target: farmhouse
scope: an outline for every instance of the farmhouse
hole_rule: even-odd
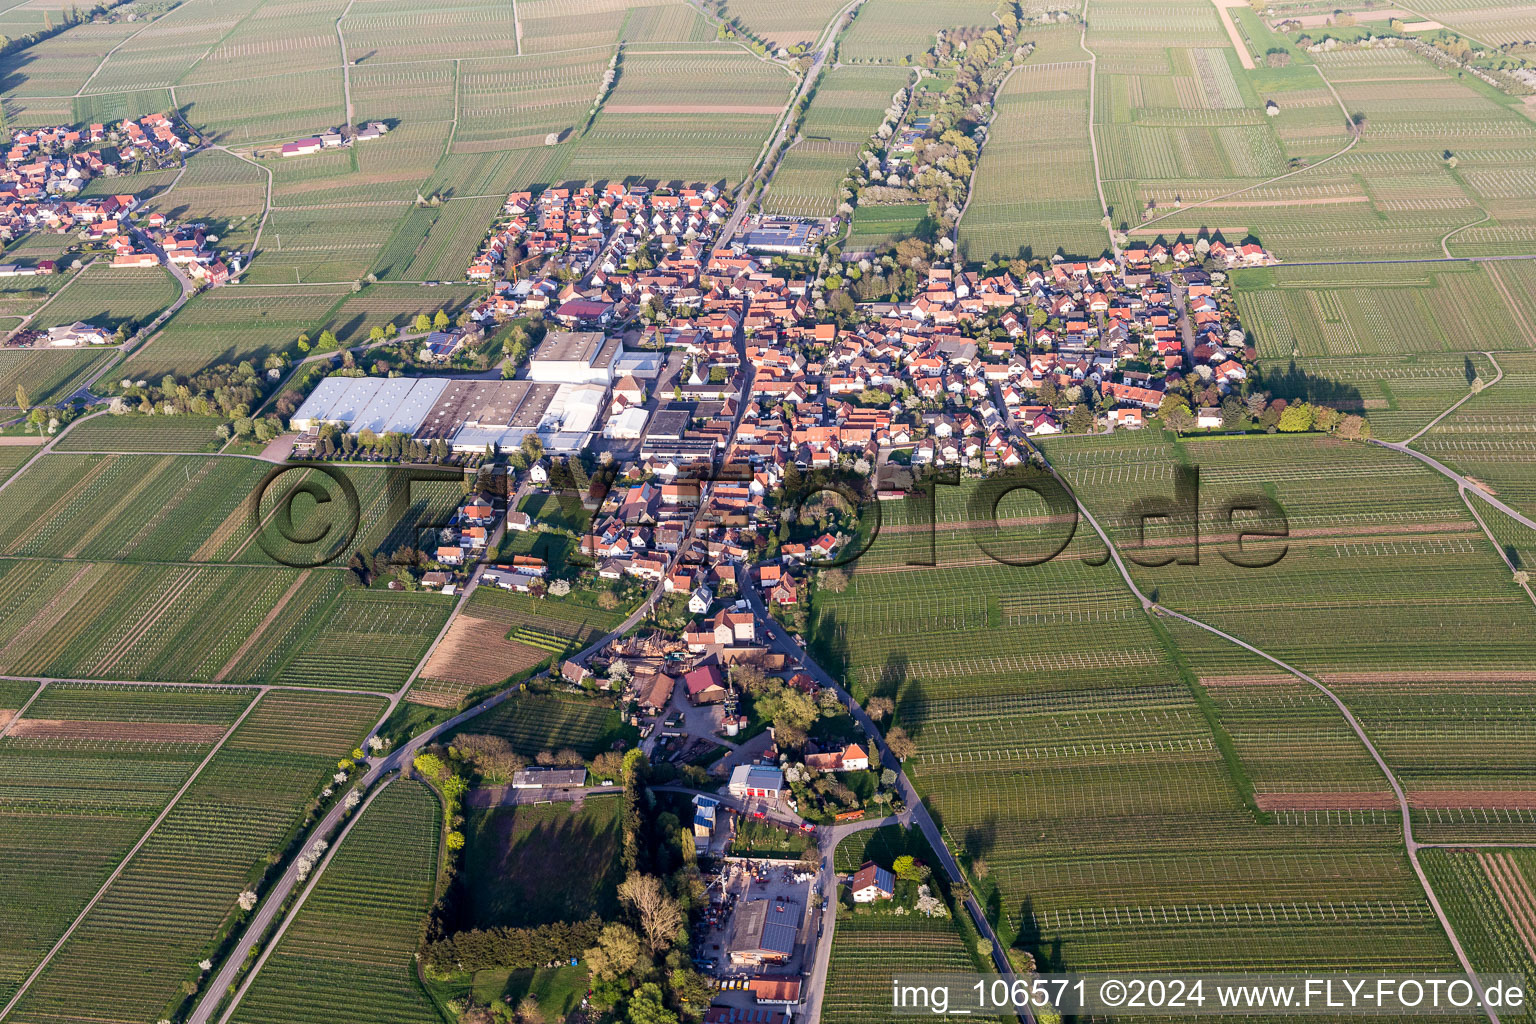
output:
[[[726,696],[725,679],[718,665],[710,664],[693,669],[684,675],[682,679],[690,702],[695,705],[700,705],[721,702]]]
[[[748,980],[748,988],[759,1005],[794,1005],[800,1001],[801,979],[797,977],[775,976],[763,976]]]
[[[72,324],[50,328],[47,333],[48,341],[51,346],[62,347],[75,347],[86,344],[105,344],[114,340],[113,334],[105,329],[96,327],[86,323],[78,321]]]
[[[324,144],[319,137],[310,137],[286,143],[281,147],[281,155],[285,158],[316,153],[322,149]]]

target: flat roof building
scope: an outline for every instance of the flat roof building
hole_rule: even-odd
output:
[[[541,767],[527,767],[514,773],[512,785],[516,789],[561,788],[577,788],[585,786],[587,771],[583,768]]]
[[[615,378],[618,358],[622,345],[621,338],[605,336],[602,332],[565,332],[551,331],[536,349],[529,361],[527,375],[529,380],[562,383],[594,383],[611,384]]]
[[[358,433],[367,428],[379,434],[390,432],[414,434],[448,383],[442,378],[329,377],[319,383],[290,421],[295,430],[310,431],[327,424],[339,426],[350,433]]]

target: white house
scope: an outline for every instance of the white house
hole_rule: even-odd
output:
[[[895,877],[891,871],[879,867],[873,862],[866,862],[854,875],[850,884],[852,900],[857,903],[870,903],[894,898]]]

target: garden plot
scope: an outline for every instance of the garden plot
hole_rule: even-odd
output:
[[[474,593],[424,667],[420,680],[410,691],[410,700],[441,706],[454,706],[470,693],[495,685],[543,664],[572,645],[572,639],[554,634],[555,644],[526,642],[513,632],[533,630],[519,613],[490,588],[480,587]]]

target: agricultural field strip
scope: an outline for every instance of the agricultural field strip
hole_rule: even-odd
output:
[[[1073,492],[1074,504],[1107,549],[1126,586],[1149,612],[1154,608],[1230,642],[1266,660],[1319,690],[1333,703],[1386,778],[1399,804],[1404,848],[1431,907],[1464,970],[1470,975],[1475,974],[1472,963],[1419,861],[1408,800],[1401,783],[1349,707],[1333,690],[1316,679],[1253,645],[1190,616],[1157,605],[1138,588],[1109,535],[1080,498]],[[1047,460],[1045,465],[1065,488],[1067,483]]]
[[[38,693],[47,685],[57,683],[74,683],[114,687],[157,687],[200,688],[216,690],[249,689],[263,691],[287,691],[307,693],[328,693],[340,695],[372,696],[388,698],[393,695],[383,691],[336,687],[287,685],[276,683],[251,684],[214,682],[99,679],[72,677],[43,677]],[[40,681],[38,676],[0,675],[0,681]]]
[[[1343,148],[1306,166],[1230,191],[1205,199],[1183,204],[1180,209],[1141,221],[1135,226],[1141,231],[1162,221],[1185,213],[1189,210],[1201,207],[1251,191],[1300,174],[1315,170],[1328,164],[1350,152],[1361,140],[1361,135],[1353,133]],[[1349,111],[1337,91],[1318,65],[1312,65],[1336,101],[1345,117],[1349,117]]]
[[[347,821],[341,831],[333,837],[329,850],[311,873],[306,886],[289,908],[278,926],[265,941],[263,951],[246,973],[245,981],[229,1000],[219,1018],[219,1024],[226,1024],[236,1013],[241,1003],[256,984],[269,959],[279,948],[290,927],[298,920],[305,903],[320,885],[321,880],[359,821],[363,820],[367,812],[381,794],[402,777],[397,772],[375,787]]]
[[[23,997],[31,986],[126,869],[129,864],[200,776],[202,772],[224,746],[228,739],[257,706],[264,695],[264,688],[252,688],[253,697],[240,715],[208,752],[93,896],[14,993],[12,997],[0,1010],[0,1020],[4,1019]],[[242,687],[217,686],[218,690],[245,689]]]

